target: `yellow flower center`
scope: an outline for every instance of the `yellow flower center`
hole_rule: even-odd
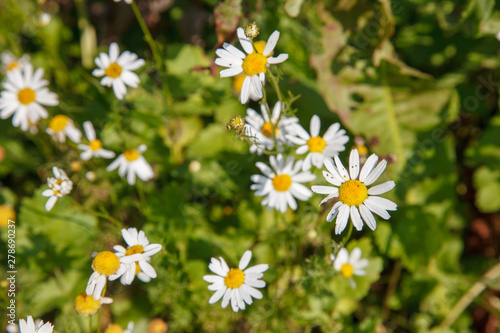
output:
[[[109,77],[114,79],[120,76],[122,72],[122,67],[119,65],[115,63],[111,63],[105,71],[105,75]]]
[[[272,183],[276,191],[278,191],[282,192],[286,191],[291,187],[292,181],[291,177],[288,175],[284,174],[282,175],[278,175],[273,178]]]
[[[106,329],[104,333],[122,333],[123,331],[123,329],[117,324],[112,324],[106,328]]]
[[[243,84],[244,78],[245,80],[246,75],[242,74],[235,76],[233,83],[233,88],[237,91],[235,92],[241,93],[241,89]]]
[[[18,61],[14,61],[12,62],[6,66],[6,70],[9,71],[15,70],[14,69],[19,67],[19,65]]]
[[[266,73],[266,70],[267,58],[263,55],[259,53],[253,53],[246,56],[243,62],[242,67],[244,71],[247,76],[252,76],[261,73]]]
[[[357,180],[350,180],[345,182],[340,186],[339,191],[339,200],[343,203],[349,206],[358,206],[366,200],[368,196],[368,191],[366,186],[361,182]]]
[[[270,124],[272,123],[268,121],[269,122],[266,122],[262,125],[261,130],[262,134],[267,137],[273,137],[273,132],[272,128],[274,124]],[[278,134],[278,129],[276,126],[274,132],[275,135]]]
[[[49,124],[49,128],[53,130],[55,132],[61,131],[65,128],[69,121],[69,119],[67,116],[61,115],[55,115],[57,116],[53,117]]]
[[[136,262],[135,265],[135,273],[136,275],[140,273],[141,271],[141,270],[140,266],[138,262]]]
[[[20,103],[26,105],[30,104],[35,101],[36,97],[36,94],[34,90],[30,88],[24,88],[18,92],[18,99]]]
[[[235,269],[230,269],[230,270],[227,274],[224,280],[225,285],[229,288],[235,289],[242,285],[244,282],[245,277],[243,271],[237,268]]]
[[[136,160],[138,157],[139,159],[140,154],[136,149],[127,149],[123,154],[126,159],[130,162]]]
[[[84,292],[80,294],[75,298],[74,306],[77,313],[85,315],[91,315],[97,312],[101,305],[100,300],[96,300],[91,296],[89,296]]]
[[[57,195],[61,194],[61,192],[57,190],[53,190],[53,195]]]
[[[102,148],[102,144],[100,140],[96,139],[89,142],[89,146],[92,151],[96,151]]]
[[[14,210],[12,206],[10,205],[0,205],[0,227],[4,227],[8,225],[8,220],[14,220],[16,219],[16,215]]]
[[[326,146],[326,142],[322,137],[318,136],[319,137],[313,137],[308,140],[307,143],[310,152],[322,152]]]
[[[340,269],[341,274],[346,278],[349,278],[353,276],[353,270],[354,270],[352,265],[348,263],[347,263],[343,265],[342,265]]]
[[[118,257],[113,253],[109,251],[104,251],[97,254],[97,255],[94,259],[92,264],[92,268],[97,272],[103,275],[108,276],[114,274],[119,269],[120,265],[120,261]]]
[[[264,41],[257,41],[253,43],[254,47],[257,52],[258,53],[263,54],[264,48],[265,50],[266,42]],[[272,52],[272,53],[267,56],[269,57],[270,55],[271,57],[274,52]]]
[[[139,245],[133,245],[135,246],[130,247],[126,250],[125,255],[129,255],[145,253],[144,252],[143,246]]]
[[[357,145],[355,148],[357,149],[360,156],[362,156],[367,155],[368,151],[367,147],[363,145]]]

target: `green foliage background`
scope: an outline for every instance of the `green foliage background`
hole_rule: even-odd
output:
[[[146,332],[147,321],[159,316],[168,322],[170,332],[470,332],[491,330],[500,313],[498,294],[498,257],[500,226],[500,116],[498,111],[499,55],[500,5],[491,0],[435,1],[412,0],[346,1],[293,0],[281,1],[165,1],[163,11],[154,11],[150,1],[137,1],[161,48],[167,72],[159,72],[129,5],[110,1],[53,1],[5,0],[0,3],[0,50],[8,49],[18,55],[28,52],[35,67],[44,67],[52,91],[59,95],[60,106],[48,108],[50,115],[67,114],[80,128],[83,122],[91,119],[106,148],[118,152],[144,144],[149,147],[144,156],[155,168],[155,180],[130,186],[114,172],[105,172],[106,160],[83,161],[79,170],[71,171],[71,164],[80,159],[74,144],[56,145],[45,132],[46,120],[36,135],[24,133],[11,125],[10,119],[0,121],[0,145],[5,155],[0,164],[0,203],[14,204],[17,214],[17,316],[31,315],[52,321],[59,332],[87,332],[87,320],[74,312],[73,299],[84,289],[91,272],[91,254],[122,243],[119,227],[103,216],[110,215],[126,225],[144,230],[151,241],[163,244],[163,251],[152,258],[159,277],[146,284],[139,281],[124,289],[117,281],[109,286],[114,303],[103,308],[101,323],[136,321],[136,332]],[[221,41],[235,42],[234,29],[256,20],[264,41],[276,28],[281,34],[276,51],[291,55],[280,67],[282,91],[302,96],[292,105],[305,129],[313,113],[320,115],[323,129],[339,120],[351,138],[340,158],[346,162],[355,136],[363,136],[370,152],[394,160],[380,180],[395,180],[397,187],[387,197],[399,204],[390,221],[379,220],[376,231],[354,232],[347,249],[359,246],[370,261],[366,277],[356,277],[357,289],[351,289],[347,281],[334,272],[329,256],[342,237],[333,237],[333,225],[325,221],[330,206],[319,208],[320,194],[283,215],[265,209],[249,189],[256,161],[268,159],[249,154],[248,145],[224,127],[233,115],[245,115],[246,106],[239,104],[230,79],[219,79],[213,60]],[[239,314],[208,303],[211,294],[201,276],[209,273],[208,266],[211,256],[223,256],[233,267],[248,248],[254,252],[251,264],[269,263],[263,297]],[[114,41],[147,60],[139,71],[141,86],[130,90],[122,103],[91,74],[94,56]],[[66,170],[75,184],[71,197],[59,200],[52,212],[45,212],[41,193],[54,165]],[[478,281],[485,283],[483,294],[469,299],[470,306],[463,312],[454,305]],[[166,104],[160,87],[163,79],[170,86],[173,102]],[[1,265],[6,264],[6,229],[1,229]],[[43,10],[53,15],[49,24],[41,25],[38,19]],[[94,171],[98,178],[91,183],[85,176],[86,171]],[[276,96],[268,83],[269,100],[274,104]],[[201,170],[193,172],[192,161],[201,162]],[[317,170],[316,185],[322,182],[321,173]],[[5,291],[0,301],[7,302]]]

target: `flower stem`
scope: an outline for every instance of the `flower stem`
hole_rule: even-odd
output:
[[[276,76],[269,70],[267,73],[270,79],[270,81],[273,87],[277,94],[278,99],[282,104],[283,102],[283,97],[279,87],[278,80]]]
[[[350,239],[351,235],[352,235],[353,227],[353,223],[348,223],[349,227],[347,228],[349,228],[347,233],[344,237],[341,242],[343,247],[345,247]]]
[[[89,333],[92,333],[93,332],[92,327],[92,315],[90,315],[88,316],[89,320]]]

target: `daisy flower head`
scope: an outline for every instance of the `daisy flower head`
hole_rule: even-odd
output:
[[[49,322],[45,323],[41,320],[37,320],[36,323],[33,319],[32,316],[27,316],[27,320],[21,319],[19,321],[19,325],[20,333],[52,333],[54,328],[52,324]]]
[[[43,191],[41,195],[49,198],[46,203],[45,208],[49,212],[54,206],[58,199],[70,193],[72,189],[73,185],[72,181],[71,181],[63,170],[53,166],[53,173],[55,177],[48,177],[47,182],[49,189]]]
[[[104,332],[105,333],[133,333],[134,329],[134,324],[131,320],[131,322],[129,322],[126,329],[124,331],[122,328],[119,324],[110,324],[106,329]]]
[[[145,63],[144,59],[138,59],[137,55],[128,51],[119,54],[119,48],[117,43],[111,43],[109,47],[109,54],[102,52],[99,56],[95,58],[95,64],[99,67],[92,72],[92,75],[98,77],[103,77],[100,83],[104,86],[112,87],[117,99],[122,100],[127,92],[126,86],[134,88],[138,86],[140,80],[137,74],[133,72],[143,66]]]
[[[102,148],[102,142],[96,138],[96,133],[91,121],[87,121],[83,123],[84,130],[89,143],[88,145],[84,144],[79,144],[77,147],[83,151],[80,156],[82,160],[88,160],[93,157],[100,157],[108,159],[115,157],[115,153],[106,149]]]
[[[124,0],[125,3],[130,4],[132,3],[132,0]],[[114,2],[121,2],[121,0],[114,0]]]
[[[278,101],[275,105],[272,111],[271,118],[269,118],[266,105],[261,105],[261,114],[250,108],[247,109],[247,116],[245,117],[246,125],[246,134],[252,139],[253,143],[249,152],[261,155],[265,150],[269,151],[273,150],[275,142],[275,137],[281,149],[282,145],[292,143],[285,136],[289,134],[293,134],[293,130],[298,123],[298,118],[294,117],[290,117],[288,118],[281,115],[283,108],[282,103]]]
[[[112,171],[118,168],[118,174],[122,177],[127,176],[127,180],[130,185],[134,185],[136,180],[136,176],[144,181],[148,181],[154,177],[154,173],[152,168],[150,165],[142,155],[147,149],[147,145],[141,145],[136,149],[129,149],[120,155],[107,167],[107,171]]]
[[[360,248],[357,247],[352,250],[350,254],[346,248],[341,248],[336,257],[332,253],[330,256],[335,270],[341,273],[342,276],[349,279],[350,284],[353,289],[356,288],[356,284],[352,276],[362,276],[366,275],[365,269],[369,263],[367,259],[361,259],[362,252]]]
[[[239,27],[237,30],[239,41],[246,54],[234,46],[228,43],[224,43],[222,48],[217,49],[216,54],[220,57],[215,59],[215,63],[220,66],[229,67],[220,72],[220,77],[230,77],[235,76],[241,73],[245,74],[241,89],[240,100],[242,104],[247,103],[252,87],[259,100],[263,97],[263,83],[265,80],[265,73],[269,64],[277,64],[283,62],[288,58],[288,54],[281,54],[276,57],[272,56],[280,34],[277,30],[272,33],[265,45],[264,49],[260,52],[250,38],[246,36],[243,28]]]
[[[303,201],[309,199],[312,195],[312,191],[301,183],[314,180],[317,177],[308,171],[301,172],[302,162],[300,159],[296,164],[292,155],[286,159],[280,153],[276,156],[270,155],[270,167],[263,162],[257,162],[256,165],[264,175],[252,175],[251,180],[255,183],[249,188],[256,191],[255,196],[263,196],[262,205],[267,205],[269,209],[276,209],[284,214],[289,206],[293,210],[297,209],[296,199]]]
[[[2,64],[2,68],[5,73],[12,71],[16,69],[21,69],[22,71],[23,66],[29,63],[30,59],[29,55],[24,55],[19,58],[16,57],[12,52],[8,51],[5,51],[0,54],[0,60]]]
[[[312,191],[316,193],[329,195],[321,201],[320,205],[333,198],[339,197],[339,201],[334,204],[327,217],[327,222],[331,222],[337,216],[335,233],[340,234],[345,228],[350,216],[354,226],[359,232],[363,227],[363,220],[371,230],[376,230],[376,221],[372,212],[387,220],[391,217],[387,211],[394,211],[398,208],[395,203],[389,200],[378,196],[389,191],[395,187],[394,181],[388,181],[370,188],[367,187],[375,182],[383,172],[387,165],[387,161],[383,160],[376,166],[378,159],[377,155],[373,154],[369,157],[360,172],[359,154],[357,149],[353,149],[350,154],[349,163],[349,171],[346,170],[339,158],[335,156],[335,165],[327,159],[325,165],[328,171],[323,171],[323,175],[327,181],[334,186],[312,186]]]
[[[92,263],[93,273],[90,277],[86,289],[86,294],[89,296],[93,296],[94,300],[100,300],[102,292],[106,284],[107,279],[114,280],[121,276],[125,269],[124,265],[121,263],[120,259],[115,253],[108,251],[104,251],[97,254],[94,258]]]
[[[269,264],[260,264],[247,268],[252,256],[252,252],[248,250],[243,255],[239,262],[238,268],[230,268],[222,257],[217,258],[212,258],[208,268],[217,275],[206,275],[202,278],[207,282],[212,284],[207,288],[215,292],[209,300],[209,304],[213,304],[222,298],[222,308],[226,308],[230,301],[233,312],[238,312],[238,310],[245,310],[245,303],[251,305],[253,302],[252,298],[258,299],[262,299],[263,295],[257,288],[264,288],[266,284],[265,281],[262,281],[263,273],[269,268]]]
[[[287,138],[291,141],[299,146],[296,151],[297,154],[301,154],[308,153],[304,161],[303,168],[305,170],[309,170],[313,164],[316,168],[322,168],[325,160],[330,160],[340,152],[345,150],[345,145],[349,139],[344,129],[340,129],[340,124],[336,123],[330,126],[323,136],[319,136],[321,125],[320,119],[316,114],[311,118],[310,127],[310,135],[302,126],[297,125],[295,129],[295,135],[288,135]]]
[[[0,93],[0,116],[3,120],[12,116],[12,124],[16,127],[20,127],[22,131],[26,131],[30,128],[30,123],[36,123],[40,118],[44,119],[48,117],[48,113],[42,105],[51,106],[55,106],[59,103],[57,94],[49,91],[47,87],[48,81],[43,79],[44,71],[41,67],[33,73],[33,68],[31,64],[27,63],[21,69],[17,69],[7,72],[6,80],[3,83],[4,90]]]
[[[87,316],[94,314],[99,310],[102,304],[111,304],[113,301],[113,299],[106,297],[102,297],[98,300],[96,300],[92,297],[83,292],[76,297],[74,302],[74,306],[77,313]]]
[[[66,136],[72,141],[76,143],[80,143],[82,135],[81,131],[77,128],[72,120],[68,117],[64,115],[56,115],[50,120],[49,125],[46,131],[55,140],[63,144],[66,140]]]
[[[157,277],[157,273],[150,263],[150,257],[158,252],[162,249],[162,245],[157,243],[151,244],[145,234],[142,230],[138,232],[136,228],[130,228],[121,230],[124,239],[128,246],[127,249],[120,245],[113,246],[117,256],[118,256],[124,264],[125,270],[119,281],[124,285],[130,285],[133,281],[136,275],[142,281],[147,283],[152,279]]]

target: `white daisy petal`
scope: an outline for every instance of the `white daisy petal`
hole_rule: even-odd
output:
[[[351,179],[355,179],[358,177],[360,168],[360,163],[359,154],[357,149],[353,149],[350,154],[349,161],[349,171]]]
[[[379,195],[387,192],[391,190],[395,187],[395,182],[393,181],[387,181],[387,182],[377,185],[369,189],[368,190],[368,194],[371,195]]]

